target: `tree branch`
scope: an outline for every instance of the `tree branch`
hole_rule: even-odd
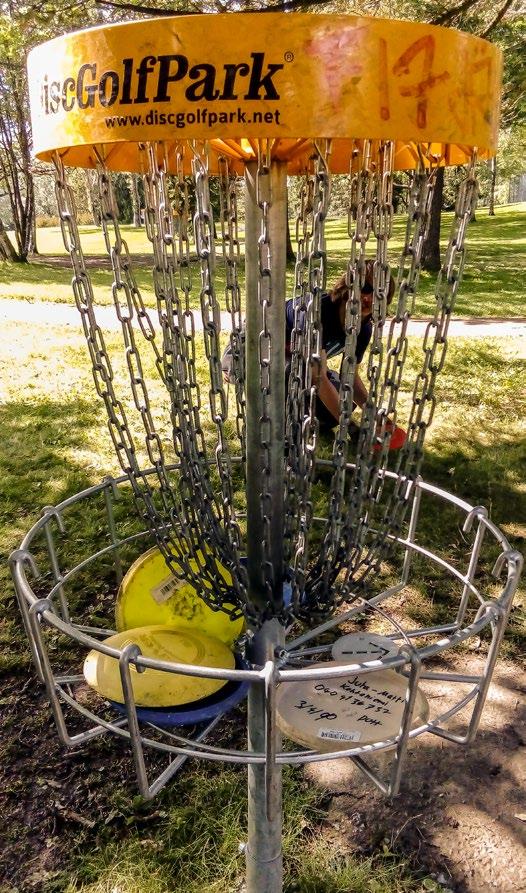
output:
[[[199,14],[202,12],[197,3],[192,3],[192,6],[197,7],[192,11],[184,10],[180,10],[176,8],[170,9],[146,6],[142,4],[134,4],[125,0],[121,2],[117,2],[117,0],[95,0],[96,6],[108,7],[130,11],[139,12],[143,14],[160,16],[189,15]],[[240,13],[259,12],[259,13],[272,12],[282,9],[282,0],[274,0],[274,2],[270,3],[264,8],[256,9],[251,8],[239,10]],[[295,0],[295,9],[304,9],[314,6],[320,6],[325,4],[326,0]],[[226,10],[231,4],[233,0],[217,0],[218,5],[221,7],[221,11]],[[478,0],[469,0],[469,2],[478,2]]]
[[[491,32],[499,23],[505,15],[508,10],[514,2],[514,0],[505,0],[505,1],[501,8],[495,17],[492,21],[480,36],[485,39]]]
[[[457,6],[448,10],[430,21],[430,24],[437,25],[443,25],[450,22],[459,15],[468,10],[477,3],[480,1],[478,0],[462,0],[464,1]]]
[[[176,9],[168,10],[163,8],[151,7],[140,4],[135,4],[127,2],[114,2],[114,0],[95,0],[96,6],[101,6],[130,11],[138,12],[149,15],[161,16],[186,15],[191,15],[198,14],[198,10],[192,11],[180,11]]]

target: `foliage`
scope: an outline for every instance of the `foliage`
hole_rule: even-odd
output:
[[[0,211],[3,192],[9,199],[9,217],[3,217],[3,224],[13,224],[18,257],[24,260],[34,247],[34,219],[37,202],[39,213],[49,215],[51,211],[46,191],[39,186],[37,199],[34,193],[34,170],[31,160],[31,136],[27,113],[27,91],[25,69],[25,56],[31,47],[61,33],[94,24],[161,14],[269,10],[342,12],[420,20],[461,28],[496,40],[504,50],[504,67],[503,121],[508,132],[524,122],[526,103],[524,97],[524,39],[525,19],[515,12],[510,0],[500,0],[496,7],[487,0],[466,0],[455,5],[433,0],[398,0],[394,3],[383,0],[338,0],[322,4],[317,0],[274,0],[264,3],[259,0],[155,0],[147,4],[136,0],[79,0],[37,3],[33,0],[17,5],[11,0],[1,0],[0,5],[0,162]],[[131,196],[124,180],[117,193],[124,221],[132,220]],[[507,175],[501,170],[501,179]]]
[[[35,168],[33,164],[26,70],[26,55],[32,47],[64,31],[71,31],[104,20],[96,5],[75,0],[56,4],[48,2],[41,3],[33,2],[19,4],[9,0],[1,0],[0,5],[0,195],[6,194],[9,205],[9,220],[2,223],[10,223],[14,229],[18,260],[26,260],[31,251],[35,250],[35,215],[36,211],[34,182]]]
[[[11,18],[3,16],[0,20],[0,189],[7,198],[15,233],[17,254],[21,260],[25,260],[33,246],[34,202],[33,180],[31,170],[31,144],[30,127],[26,112],[27,102],[24,78],[20,77],[20,72],[24,49],[21,33]]]

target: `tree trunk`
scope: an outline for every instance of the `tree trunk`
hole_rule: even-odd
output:
[[[440,167],[437,172],[430,212],[430,221],[427,236],[424,242],[422,253],[422,268],[430,272],[438,272],[441,266],[440,245],[440,230],[444,180],[444,168]]]
[[[14,262],[18,260],[17,254],[9,238],[2,221],[0,219],[0,260],[8,260]]]
[[[296,256],[294,250],[291,237],[290,228],[290,221],[287,220],[286,235],[286,258],[287,262],[291,261],[292,262],[296,260]]]
[[[292,242],[290,229],[289,208],[289,203],[287,199],[287,214],[286,237],[286,262],[295,262],[296,258]]]
[[[100,212],[96,187],[96,175],[94,171],[87,169],[85,170],[86,190],[89,211],[91,215],[95,226],[99,226],[101,221],[100,216]]]
[[[129,184],[132,203],[133,221],[133,225],[136,229],[141,227],[141,216],[140,199],[138,185],[138,179],[136,174],[129,174]]]
[[[489,216],[495,216],[495,195],[497,172],[497,162],[495,156],[489,160],[490,180],[489,203]]]

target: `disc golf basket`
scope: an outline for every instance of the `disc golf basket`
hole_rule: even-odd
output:
[[[475,735],[520,572],[520,558],[484,511],[421,480],[423,442],[435,408],[435,383],[445,361],[448,326],[464,265],[465,235],[477,198],[476,162],[494,152],[498,124],[499,52],[470,35],[426,25],[351,17],[275,13],[167,18],[100,28],[63,36],[33,51],[29,64],[34,141],[37,157],[53,162],[62,232],[73,270],[73,291],[89,349],[96,392],[105,405],[111,437],[123,472],[45,511],[12,557],[13,576],[38,675],[45,682],[60,738],[69,747],[109,733],[130,742],[141,794],[151,798],[189,756],[248,765],[247,890],[281,891],[281,766],[348,756],[386,795],[398,792],[408,743],[424,731],[466,745]],[[122,627],[115,641],[112,624],[84,616],[78,592],[96,592],[102,569],[111,561],[114,591],[122,584],[125,558],[152,545],[164,560],[168,591],[189,587],[208,609],[238,627],[230,666],[213,666],[140,648],[154,633]],[[407,372],[408,323],[416,307],[422,250],[437,171],[444,165],[464,166],[449,238],[436,286],[435,313],[427,325],[412,376]],[[92,168],[97,175],[101,228],[113,277],[111,294],[118,330],[103,333],[68,176],[68,167]],[[322,361],[321,297],[342,272],[348,285],[337,424],[331,436],[319,432],[315,400]],[[155,307],[147,306],[118,219],[113,174],[125,171],[141,175],[145,229],[152,246]],[[439,580],[457,604],[440,625],[411,628],[396,605],[417,572]],[[366,367],[367,400],[359,412],[352,405],[366,265],[373,262],[372,334]],[[348,175],[348,251],[333,259],[327,254],[326,229],[333,176]],[[206,739],[222,712],[241,699],[249,688],[247,749],[214,745]],[[454,531],[462,523],[468,555],[438,555],[419,523],[423,503]],[[485,669],[471,676],[454,667],[459,651],[481,634],[490,639]],[[97,668],[108,666],[119,697],[87,691],[81,668],[85,658]],[[406,171],[408,210],[403,237],[393,236],[393,187],[398,171]],[[68,532],[69,516],[103,528],[102,541],[86,553]],[[286,280],[286,229],[293,182],[298,196],[293,282]],[[198,693],[194,704],[161,703],[158,691],[177,689],[178,678]],[[218,707],[202,713],[199,680],[231,687],[214,695]],[[152,782],[145,767],[148,750],[166,755],[166,768]],[[142,703],[136,685],[140,674],[159,680],[152,702]],[[291,345],[285,345],[285,298],[294,298]],[[224,347],[231,348],[232,381],[224,383],[221,362]],[[389,451],[399,420],[408,433],[401,450]],[[377,769],[372,758],[383,750],[392,757],[389,771]],[[447,704],[434,694],[446,681],[455,693]],[[157,629],[164,580],[149,622]],[[464,731],[450,731],[446,724],[461,713]],[[395,297],[388,311],[390,276],[397,280]],[[193,636],[213,650],[202,629]],[[182,727],[203,720],[195,735]],[[186,641],[182,628],[169,638]]]

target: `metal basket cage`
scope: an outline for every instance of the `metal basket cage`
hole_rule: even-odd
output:
[[[263,663],[248,669],[227,670],[158,661],[142,656],[136,645],[118,651],[103,642],[114,630],[75,620],[70,593],[86,573],[92,580],[101,562],[111,564],[116,591],[123,577],[122,553],[132,549],[140,551],[148,537],[147,529],[119,536],[115,507],[128,483],[126,476],[109,478],[44,511],[10,559],[16,591],[38,676],[45,684],[61,742],[71,748],[100,735],[112,734],[131,742],[139,788],[149,798],[159,791],[188,757],[247,764],[297,764],[348,757],[387,795],[398,792],[408,742],[426,731],[460,744],[469,744],[475,736],[520,573],[522,560],[484,510],[421,480],[411,485],[411,514],[403,536],[391,536],[399,565],[398,580],[332,618],[298,635],[294,624],[288,629],[289,640]],[[280,748],[276,717],[276,686],[307,679],[328,680],[343,676],[341,667],[309,666],[329,651],[330,640],[350,625],[370,626],[373,619],[400,648],[396,655],[348,665],[347,672],[360,676],[382,669],[396,670],[407,678],[406,700],[400,730],[393,739],[331,752]],[[190,737],[139,721],[130,678],[130,665],[184,675],[247,682],[262,689],[266,707],[265,748],[237,749],[217,747],[204,740],[221,717],[217,717]],[[448,608],[448,621],[434,626],[413,627],[392,612],[393,601],[415,581],[414,564],[420,561],[426,574],[439,572],[458,596],[456,608]],[[86,687],[79,669],[88,650],[94,649],[118,659],[125,693],[126,716],[113,715],[101,697],[93,708],[76,695]],[[431,500],[438,510],[452,509],[470,540],[465,563],[440,556],[419,539],[418,526],[422,498]],[[80,509],[84,515],[104,505],[103,546],[82,557],[76,558],[77,543],[68,542],[68,515]],[[413,710],[419,685],[427,690],[446,681],[455,687],[454,703],[431,713],[427,721],[414,727]],[[455,656],[463,646],[483,634],[489,638],[487,657],[482,672],[468,675],[454,668]],[[168,767],[152,782],[148,780],[143,752],[147,747],[167,755]],[[393,753],[392,768],[387,782],[365,758],[388,749]],[[48,640],[50,632],[68,641],[57,666],[56,648],[51,654]],[[469,707],[461,733],[448,730],[447,722]],[[84,730],[69,733],[68,709],[82,716]],[[40,545],[48,559],[50,572],[42,576],[35,557]],[[436,665],[443,657],[449,658],[447,668]],[[494,566],[491,574],[488,570],[488,557]],[[68,549],[76,556],[67,561]]]

